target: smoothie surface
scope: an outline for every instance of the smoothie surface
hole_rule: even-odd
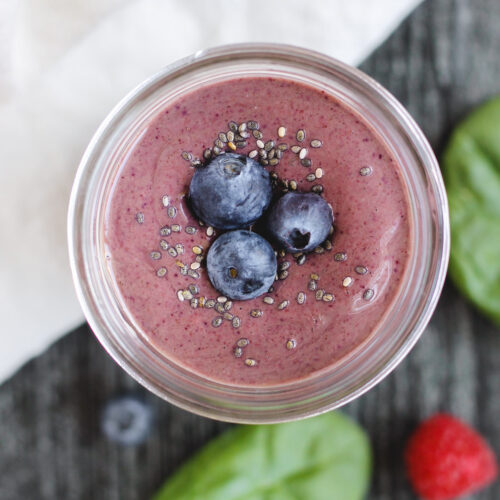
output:
[[[110,265],[127,309],[146,337],[165,357],[203,377],[228,384],[243,385],[269,385],[304,378],[335,363],[363,342],[376,328],[399,292],[410,251],[410,227],[408,199],[399,166],[382,141],[364,120],[331,95],[303,84],[283,79],[248,77],[208,85],[179,98],[158,113],[147,125],[128,152],[117,176],[109,203],[106,224],[106,238]],[[264,143],[269,140],[288,145],[277,165],[264,167],[289,183],[287,188],[307,192],[315,186],[332,206],[334,214],[334,233],[322,248],[305,256],[278,255],[278,268],[288,271],[274,283],[272,292],[248,301],[217,302],[218,292],[212,287],[202,260],[218,233],[197,220],[190,211],[186,196],[194,168],[190,163],[198,158],[204,163],[203,151],[212,147],[220,132],[228,133],[231,120],[238,124],[256,121]],[[258,149],[252,130],[247,127],[246,146],[235,151],[242,154]],[[304,154],[292,152],[292,145],[307,149]],[[305,130],[305,139],[297,141],[298,130]],[[286,129],[284,137],[277,136],[280,126]]]

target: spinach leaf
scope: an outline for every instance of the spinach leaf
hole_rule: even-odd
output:
[[[451,249],[449,273],[456,285],[475,305],[495,322],[500,325],[500,96],[483,105],[466,118],[455,130],[443,156],[442,167],[450,206],[451,242]]]
[[[284,424],[234,427],[209,443],[169,479],[155,496],[154,500],[300,500],[304,499],[319,500],[358,500],[364,497],[369,481],[371,466],[371,456],[369,442],[363,431],[354,423],[339,413],[329,413],[312,419]]]

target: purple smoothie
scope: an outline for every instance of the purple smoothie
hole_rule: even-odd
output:
[[[381,321],[399,292],[410,251],[410,224],[407,194],[398,165],[382,141],[363,119],[329,94],[289,80],[265,78],[241,78],[215,84],[198,89],[172,103],[152,119],[128,153],[117,178],[108,208],[106,236],[112,270],[127,308],[149,342],[167,358],[203,377],[229,384],[246,385],[269,385],[304,378],[335,363],[366,340]],[[275,281],[272,292],[252,300],[227,303],[210,307],[220,294],[211,286],[202,258],[218,234],[200,223],[189,210],[186,197],[194,168],[181,154],[186,152],[203,161],[203,150],[213,147],[219,133],[229,131],[228,122],[244,123],[257,120],[264,142],[272,139],[277,144],[287,144],[278,165],[265,167],[293,187],[304,192],[320,185],[335,214],[334,233],[322,247],[302,258],[288,254],[278,257],[278,265],[290,262],[285,278]],[[304,166],[299,155],[290,149],[295,145],[305,148],[313,166]],[[236,151],[245,154],[257,149],[255,137],[251,134],[245,147]],[[297,140],[297,130],[305,130],[306,138],[301,142]],[[285,137],[278,137],[279,127],[286,127]],[[313,140],[321,141],[321,147],[311,147]],[[309,174],[317,174],[313,181],[305,179]]]

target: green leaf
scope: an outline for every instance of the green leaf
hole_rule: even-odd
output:
[[[483,105],[466,118],[455,130],[443,156],[442,166],[450,207],[451,240],[450,275],[457,286],[475,305],[495,322],[500,325],[500,96]]]
[[[301,421],[282,424],[254,426],[237,426],[210,442],[170,478],[155,496],[154,500],[298,500],[305,499],[324,500],[359,500],[364,497],[369,483],[371,464],[371,454],[368,440],[361,428],[340,413],[336,412]]]

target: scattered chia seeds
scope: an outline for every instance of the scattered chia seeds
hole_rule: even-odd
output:
[[[252,133],[255,139],[262,139],[263,137],[263,133],[258,130],[253,130]]]
[[[210,148],[204,149],[203,156],[205,160],[210,160],[212,156],[212,149]]]
[[[347,254],[344,252],[339,252],[334,254],[334,260],[338,262],[342,262],[347,260]]]

